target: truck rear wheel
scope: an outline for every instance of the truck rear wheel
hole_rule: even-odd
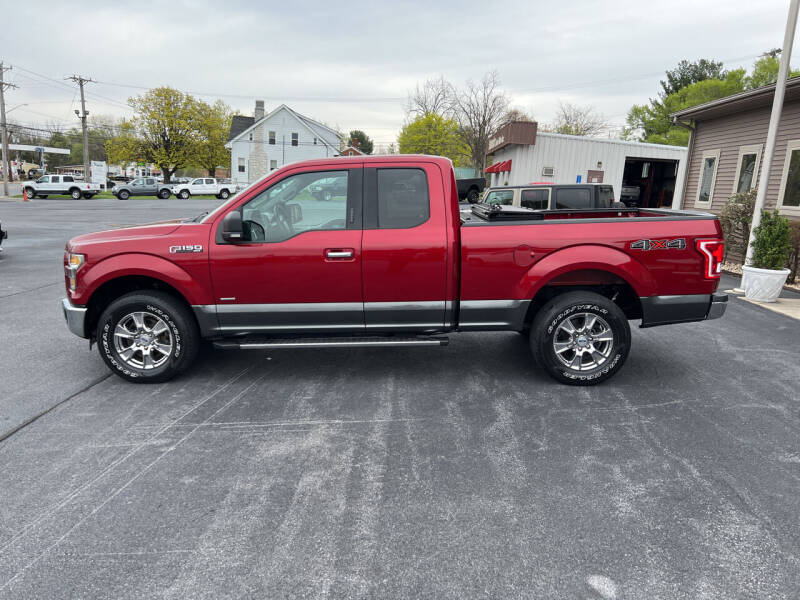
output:
[[[222,189],[219,194],[219,198],[223,199],[223,200],[227,199],[230,195],[229,191],[226,189]]]
[[[167,189],[161,189],[163,190],[159,191],[158,196],[161,199],[168,199],[170,196],[170,191]]]
[[[70,190],[70,195],[72,199],[77,200],[81,198],[82,194],[81,190],[77,188],[74,188]]]
[[[171,295],[156,291],[139,291],[126,294],[115,300],[105,309],[99,319],[96,333],[100,355],[112,371],[124,379],[134,382],[151,383],[167,381],[186,368],[194,361],[200,345],[200,337],[196,322],[190,311]]]
[[[628,355],[630,347],[630,329],[626,316],[614,302],[602,295],[592,292],[578,291],[557,296],[540,310],[533,321],[530,333],[530,345],[537,362],[558,382],[573,385],[593,385],[609,379],[622,367]]]
[[[477,188],[472,188],[468,191],[467,198],[468,202],[472,204],[476,203],[478,201],[479,197],[479,192]]]

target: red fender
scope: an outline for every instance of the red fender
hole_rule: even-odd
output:
[[[624,252],[607,246],[595,245],[581,245],[567,248],[553,252],[534,264],[517,284],[515,298],[533,298],[537,292],[555,278],[569,272],[588,269],[609,272],[619,277],[628,283],[639,297],[656,294],[656,282],[650,272],[636,260]]]
[[[190,305],[212,303],[210,290],[203,286],[186,271],[177,265],[163,258],[151,254],[137,253],[124,253],[126,254],[113,256],[94,264],[83,273],[79,273],[79,289],[72,299],[75,304],[86,304],[93,293],[102,285],[111,280],[127,276],[144,276],[159,280],[177,289]]]

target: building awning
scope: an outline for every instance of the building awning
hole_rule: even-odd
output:
[[[497,163],[496,163],[485,169],[485,173],[491,173],[510,172],[512,163],[512,160],[509,160]]]

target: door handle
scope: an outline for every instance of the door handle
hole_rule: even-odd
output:
[[[325,249],[325,257],[328,259],[352,259],[354,256],[354,249]]]

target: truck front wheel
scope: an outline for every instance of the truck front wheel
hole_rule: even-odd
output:
[[[115,300],[104,310],[98,322],[97,332],[98,348],[102,358],[113,372],[128,381],[146,383],[166,382],[192,363],[199,349],[200,338],[196,322],[190,311],[171,295],[156,291],[138,291],[126,294]]]
[[[184,200],[189,198],[190,196],[190,194],[188,190],[183,190],[178,193],[179,198],[184,199]]]
[[[626,316],[613,301],[597,293],[580,291],[557,296],[541,309],[536,316],[531,327],[530,336],[531,349],[537,361],[553,378],[562,383],[573,385],[594,385],[610,378],[622,367],[628,355],[630,347],[630,330]]]

